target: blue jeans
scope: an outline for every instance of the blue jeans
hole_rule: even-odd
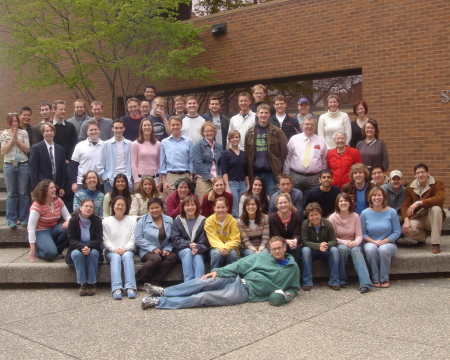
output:
[[[361,245],[351,248],[343,244],[339,244],[338,247],[339,252],[340,260],[339,272],[340,284],[345,285],[347,282],[347,278],[345,269],[349,254],[351,254],[352,260],[357,274],[359,279],[360,287],[367,287],[371,288],[372,284],[370,280],[369,273],[365,261],[363,254],[363,249]]]
[[[317,250],[313,250],[308,247],[303,247],[301,252],[302,254],[302,266],[303,270],[302,272],[303,286],[313,286],[312,277],[312,262],[317,259],[324,260],[328,260],[329,274],[329,285],[339,285],[339,252],[337,247],[332,247],[328,250],[324,252]]]
[[[371,273],[372,283],[377,284],[375,283],[385,282],[389,280],[390,267],[392,258],[396,255],[397,251],[397,246],[393,243],[389,243],[382,245],[378,248],[375,244],[369,243],[364,243],[364,251],[365,251],[369,269]]]
[[[254,254],[256,253],[252,250],[248,249],[241,249],[241,257],[249,256]],[[261,251],[265,253],[270,253],[269,249],[265,248]]]
[[[30,204],[29,191],[29,168],[27,163],[18,166],[8,165],[4,165],[4,175],[7,192],[6,211],[6,219],[8,223],[15,223],[18,218],[22,222],[28,222]]]
[[[40,230],[35,232],[36,236],[36,255],[40,258],[47,260],[54,260],[58,254],[62,253],[67,244],[67,231],[62,229],[62,224],[56,224],[53,228],[44,230]]]
[[[182,265],[184,277],[185,282],[189,281],[193,279],[199,279],[205,274],[204,255],[200,254],[192,255],[192,250],[189,248],[183,248],[178,253],[178,257],[180,258]]]
[[[96,249],[92,249],[88,255],[84,255],[81,251],[77,250],[73,250],[71,254],[71,258],[75,267],[77,279],[77,284],[86,284],[84,283],[92,284],[96,284],[97,280],[97,273],[99,258],[99,253]]]
[[[240,199],[243,194],[246,190],[247,189],[245,181],[229,181],[229,184],[231,192],[233,196],[233,204],[232,215],[234,218],[238,218],[239,209],[239,205]]]
[[[196,279],[174,286],[165,289],[165,295],[159,298],[159,304],[155,308],[164,309],[172,309],[191,308],[205,306],[227,306],[241,304],[248,300],[248,294],[240,280],[239,276],[226,278],[216,277],[214,281],[210,279],[202,280]]]
[[[210,249],[210,266],[211,270],[222,266],[225,261],[227,265],[235,262],[238,261],[238,255],[236,250],[231,250],[227,256],[223,256],[218,249]]]
[[[132,289],[136,290],[136,285],[134,263],[134,253],[131,251],[127,251],[122,255],[113,252],[105,251],[105,257],[107,261],[110,265],[111,283],[111,288],[113,292],[118,289],[122,290],[125,289]],[[122,266],[126,282],[122,283]]]
[[[275,178],[274,177],[273,173],[256,173],[255,171],[254,176],[262,177],[265,183],[265,187],[267,195],[269,195],[269,198],[276,192],[279,190],[277,186],[277,182]]]

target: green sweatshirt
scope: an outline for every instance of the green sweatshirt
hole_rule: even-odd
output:
[[[320,250],[320,243],[325,242],[327,243],[329,248],[337,246],[337,240],[334,228],[332,224],[328,219],[322,218],[321,223],[318,235],[316,232],[315,228],[308,219],[304,220],[301,231],[301,235],[302,245],[310,248],[313,250]]]
[[[286,298],[289,302],[296,294],[300,287],[300,272],[297,264],[292,256],[286,253],[284,257],[290,260],[284,267],[280,267],[279,263],[275,260],[271,254],[265,253],[259,253],[249,256],[247,256],[233,263],[221,268],[213,269],[213,271],[217,271],[219,277],[230,277],[238,275],[242,278],[246,280],[249,291],[249,296],[248,301],[252,302],[267,301],[272,293],[276,290],[282,290],[286,293],[292,294]]]

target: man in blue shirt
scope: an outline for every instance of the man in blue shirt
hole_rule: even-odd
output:
[[[285,173],[283,173],[277,176],[278,187],[280,190],[273,194],[270,200],[269,210],[269,214],[275,213],[278,210],[275,203],[276,197],[281,193],[288,193],[291,197],[292,203],[294,207],[292,209],[293,212],[297,212],[303,216],[303,193],[299,190],[293,187],[292,179],[290,175]]]
[[[174,183],[179,179],[189,177],[192,183],[194,179],[193,144],[192,140],[186,137],[181,134],[182,120],[179,116],[172,116],[169,121],[171,132],[171,136],[161,141],[161,149],[159,173],[161,176],[161,182],[163,186],[163,190],[166,195],[170,195],[175,190]]]

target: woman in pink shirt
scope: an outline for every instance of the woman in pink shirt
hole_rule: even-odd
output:
[[[359,291],[363,294],[369,292],[372,286],[367,267],[364,259],[362,245],[362,231],[361,222],[358,214],[354,212],[355,206],[347,193],[340,193],[337,197],[335,203],[335,212],[329,217],[329,221],[333,224],[336,234],[340,259],[339,275],[341,288],[345,288],[347,283],[347,279],[345,267],[350,253],[358,276],[360,284]]]
[[[28,259],[31,263],[35,261],[36,256],[46,260],[63,259],[62,252],[67,244],[67,234],[66,230],[71,217],[62,200],[56,194],[56,188],[55,183],[51,180],[46,179],[39,182],[32,194],[34,201],[30,210],[30,215],[28,223],[28,228],[30,248]],[[59,224],[61,216],[65,219],[65,223]]]
[[[149,119],[145,119],[141,121],[139,129],[139,137],[131,144],[131,165],[133,180],[136,186],[138,185],[142,176],[152,176],[155,180],[156,185],[159,185],[160,181],[158,171],[160,160],[160,153],[161,143],[157,141],[154,133],[153,122]]]

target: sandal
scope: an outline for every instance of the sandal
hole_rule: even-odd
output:
[[[390,285],[389,281],[388,281],[381,283],[381,287],[384,288],[389,288],[390,286]]]
[[[379,283],[373,283],[372,285],[374,286],[372,287],[379,288],[381,287],[381,284]]]

